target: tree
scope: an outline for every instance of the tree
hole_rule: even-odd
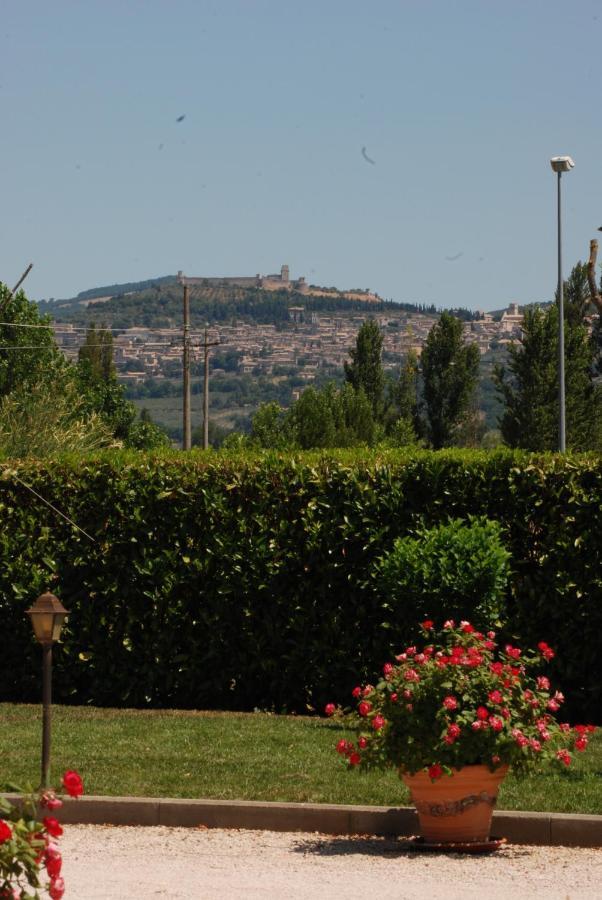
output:
[[[361,327],[357,336],[355,348],[350,349],[351,362],[344,362],[345,379],[356,391],[362,388],[371,405],[373,417],[378,421],[383,413],[384,390],[385,378],[382,363],[382,353],[383,337],[375,320],[369,318]]]
[[[443,312],[428,334],[421,356],[421,369],[423,385],[422,408],[425,414],[425,429],[432,446],[436,449],[453,444],[454,434],[468,412],[477,383],[480,355],[475,344],[464,344],[462,322],[447,312]]]
[[[558,306],[553,306],[544,311],[538,308],[527,309],[523,321],[523,333],[520,341],[509,346],[507,366],[496,366],[494,378],[504,404],[504,410],[500,420],[502,436],[508,445],[535,451],[553,450],[558,448],[559,407],[558,394]],[[567,448],[575,450],[597,449],[600,445],[601,413],[602,394],[593,377],[593,365],[596,351],[594,341],[588,337],[586,329],[571,313],[571,321],[565,321],[565,383]]]
[[[273,401],[260,405],[252,419],[251,428],[251,439],[262,448],[284,449],[290,442],[286,427],[285,412],[277,402]]]
[[[0,326],[0,397],[8,395],[15,389],[34,384],[41,379],[51,378],[67,366],[65,359],[56,346],[54,335],[48,316],[41,316],[35,304],[27,300],[25,293],[20,289],[14,296],[4,284],[0,283],[0,304],[3,308],[1,320],[9,324]]]
[[[103,327],[97,330],[94,322],[86,330],[85,341],[78,353],[78,360],[80,364],[87,364],[94,380],[102,380],[107,382],[114,378],[116,374],[113,358],[113,340],[112,333]]]
[[[392,439],[393,446],[403,446],[416,443],[421,429],[419,416],[418,395],[418,378],[419,370],[417,353],[410,349],[401,367],[397,380],[390,382],[388,402],[385,419],[386,433]]]

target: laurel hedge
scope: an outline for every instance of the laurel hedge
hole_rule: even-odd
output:
[[[398,538],[449,520],[476,515],[499,521],[511,561],[511,575],[503,615],[503,634],[528,646],[544,639],[558,650],[551,672],[568,697],[572,718],[600,719],[602,693],[602,461],[596,456],[535,456],[512,452],[340,452],[326,454],[267,455],[250,458],[204,453],[113,453],[0,467],[0,700],[38,701],[40,650],[34,642],[25,609],[46,588],[57,594],[71,613],[55,653],[54,697],[58,701],[101,705],[306,711],[320,708],[326,699],[346,697],[359,678],[370,679],[395,649],[412,639],[413,597],[389,594],[378,574],[380,561]],[[89,537],[42,503],[24,483],[79,525]],[[471,605],[453,612],[470,619]]]

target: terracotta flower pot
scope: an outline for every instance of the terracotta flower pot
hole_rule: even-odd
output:
[[[485,841],[489,840],[493,809],[496,803],[500,784],[508,772],[508,766],[501,766],[492,773],[486,765],[468,765],[459,770],[454,768],[452,776],[445,775],[433,782],[425,771],[412,775],[400,773],[403,780],[410,790],[412,802],[417,809],[422,837],[429,843]]]

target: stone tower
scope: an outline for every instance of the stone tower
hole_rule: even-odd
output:
[[[287,265],[282,265],[281,270],[281,281],[288,284],[289,280],[289,266]]]

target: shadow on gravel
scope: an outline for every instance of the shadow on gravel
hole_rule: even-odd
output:
[[[301,840],[292,847],[293,852],[305,855],[310,854],[325,857],[350,855],[359,856],[383,857],[400,856],[408,858],[429,856],[434,859],[445,857],[465,858],[471,856],[482,861],[486,858],[517,858],[529,856],[531,852],[531,848],[527,846],[515,845],[508,845],[493,854],[470,854],[450,851],[446,852],[430,852],[426,853],[417,848],[409,849],[401,842],[408,839],[381,838],[374,836],[343,837],[320,838]]]

